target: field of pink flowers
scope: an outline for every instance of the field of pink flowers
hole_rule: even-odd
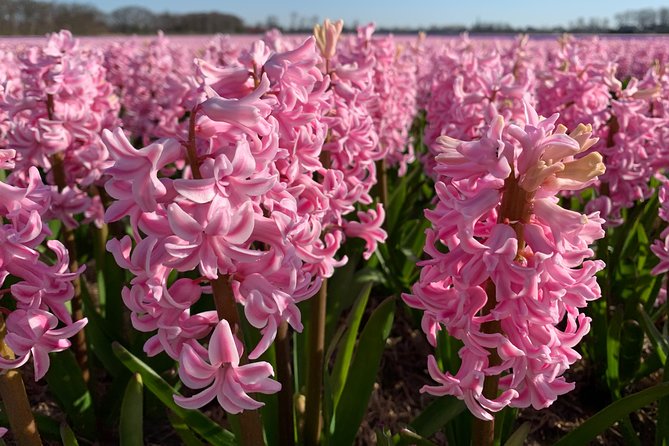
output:
[[[350,445],[494,445],[669,444],[669,320],[665,274],[669,269],[669,39],[660,36],[444,37],[375,35],[372,24],[342,36],[342,23],[325,21],[311,36],[232,36],[74,38],[67,30],[41,38],[0,39],[0,374],[0,433],[9,444]],[[568,395],[580,418],[556,434],[563,412],[550,410]],[[539,414],[552,412],[551,427]]]

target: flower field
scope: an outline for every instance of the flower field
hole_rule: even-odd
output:
[[[0,394],[0,433],[7,444],[238,445],[378,445],[669,444],[669,318],[666,275],[669,266],[669,39],[660,36],[446,37],[376,35],[372,24],[342,35],[342,22],[324,21],[311,36],[282,35],[276,30],[261,36],[128,37],[76,38],[66,30],[40,38],[0,39]]]

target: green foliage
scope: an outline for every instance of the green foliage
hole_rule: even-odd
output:
[[[60,405],[69,423],[61,425],[53,419],[39,414],[36,419],[43,437],[70,445],[110,439],[124,445],[143,445],[143,429],[155,420],[170,425],[183,444],[190,446],[236,444],[235,436],[199,411],[186,410],[174,404],[175,362],[164,356],[143,360],[143,345],[148,335],[132,330],[120,292],[130,278],[105,249],[105,232],[80,227],[77,233],[82,263],[94,264],[95,272],[83,278],[83,304],[89,322],[85,329],[94,379],[107,383],[102,389],[84,384],[73,354],[66,352],[52,355],[47,381],[51,394]],[[426,228],[431,227],[423,212],[431,207],[434,194],[432,180],[426,176],[420,163],[416,161],[402,178],[393,171],[388,172],[389,198],[385,205],[387,238],[368,262],[363,260],[364,242],[350,239],[341,251],[350,260],[328,280],[323,407],[324,425],[322,443],[333,446],[352,444],[366,413],[397,309],[412,316],[414,328],[420,328],[420,314],[398,302],[400,294],[409,291],[420,275],[415,263],[423,258]],[[657,306],[655,302],[666,278],[649,274],[657,261],[648,247],[664,229],[657,219],[659,199],[655,196],[624,211],[622,226],[608,229],[606,237],[598,243],[596,256],[608,264],[598,277],[604,297],[590,304],[587,311],[592,320],[592,330],[581,349],[591,378],[608,406],[563,438],[557,445],[585,444],[617,422],[627,445],[640,444],[628,414],[658,400],[656,446],[669,446],[669,397],[667,305]],[[450,444],[470,444],[472,417],[462,401],[450,396],[435,398],[408,426],[392,431],[384,427],[376,430],[378,445],[434,445],[430,438],[440,432]],[[308,333],[313,329],[307,317],[310,301],[299,304],[305,327],[303,333],[292,337],[293,400],[300,402],[304,392]],[[496,414],[495,445],[515,446],[523,443],[531,430],[528,423],[517,426],[518,409],[506,408]],[[438,334],[435,356],[440,367],[454,373],[459,367],[461,342],[443,331]],[[279,445],[278,395],[254,395],[266,405],[261,409],[264,432],[269,446]],[[664,383],[629,396],[630,386],[656,376],[661,368]],[[426,150],[421,140],[426,116],[418,115],[412,131],[418,155]],[[591,189],[581,195],[562,200],[573,209],[581,208],[595,195]],[[248,346],[256,344],[260,333],[244,320],[241,334]],[[277,358],[273,346],[261,357],[277,370]],[[225,418],[236,433],[240,424],[235,416]],[[62,229],[60,222],[49,223],[55,238]],[[210,302],[199,302],[194,311],[210,310]],[[299,407],[293,430],[299,438]],[[6,425],[5,414],[0,413],[0,424]],[[115,228],[121,235],[127,228]]]
[[[659,399],[669,395],[669,383],[665,382],[626,397],[614,402],[587,420],[557,442],[554,446],[563,446],[587,444],[597,436],[602,433],[617,421],[625,417],[632,412],[641,408]]]
[[[527,437],[529,434],[531,429],[531,425],[529,422],[525,422],[512,434],[504,444],[504,446],[523,446]]]
[[[235,445],[236,443],[233,434],[223,429],[200,411],[184,409],[176,404],[172,398],[179,393],[162,378],[150,367],[139,359],[118,343],[114,343],[113,348],[114,352],[127,368],[133,372],[141,375],[142,381],[146,386],[164,405],[168,409],[173,412],[180,418],[185,421],[189,428],[198,434],[210,444],[219,446]]]
[[[121,407],[119,432],[120,442],[121,446],[140,446],[144,444],[143,437],[143,384],[141,374],[135,373],[130,380],[126,388]]]
[[[47,383],[51,392],[63,407],[69,419],[83,437],[90,439],[95,438],[96,418],[91,395],[82,377],[81,371],[71,351],[68,350],[50,355],[51,364],[46,376]]]
[[[330,424],[331,434],[329,438],[329,445],[341,445],[352,444],[359,426],[363,419],[378,371],[382,353],[391,329],[395,310],[395,298],[388,298],[378,306],[363,329],[350,368],[356,372],[348,374],[343,391],[338,403],[334,409],[335,416]]]
[[[62,442],[64,446],[78,446],[79,444],[77,440],[74,432],[67,423],[62,423],[60,427],[60,434]]]
[[[405,435],[399,434],[394,437],[395,444],[405,446],[411,444],[413,438],[408,438],[406,432],[410,432],[421,437],[430,437],[456,418],[459,415],[464,412],[466,408],[463,402],[451,396],[444,396],[435,400],[427,407],[410,423],[409,428],[404,430]]]

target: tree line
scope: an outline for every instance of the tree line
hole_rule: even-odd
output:
[[[160,30],[170,34],[189,34],[238,33],[251,31],[240,18],[235,15],[217,12],[201,12],[181,14],[163,13],[155,13],[143,7],[124,7],[107,14],[93,6],[79,3],[60,4],[35,0],[0,0],[0,35],[39,35],[67,28],[77,35],[91,35],[117,33],[130,34],[152,34]]]
[[[197,12],[181,14],[169,13],[155,13],[148,9],[137,6],[122,7],[106,14],[92,5],[77,3],[56,3],[38,0],[0,0],[0,35],[39,35],[67,28],[77,35],[116,34],[153,34],[160,30],[170,34],[257,33],[273,28],[292,33],[309,33],[319,20],[317,16],[303,17],[294,12],[290,17],[289,23],[282,25],[276,16],[269,16],[264,23],[248,25],[240,18],[232,14],[217,12]],[[378,28],[379,32],[392,32],[398,34],[426,31],[431,34],[456,34],[466,31],[477,33],[554,33],[559,32],[612,33],[669,33],[669,7],[657,8],[647,8],[622,12],[615,15],[614,25],[606,18],[577,19],[567,26],[541,27],[516,27],[503,23],[478,22],[469,26],[448,24],[419,28]],[[354,31],[358,23],[349,23],[344,31]]]

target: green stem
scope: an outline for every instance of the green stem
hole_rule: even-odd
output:
[[[517,260],[521,257],[525,244],[523,233],[523,227],[529,220],[533,195],[520,187],[513,171],[510,176],[505,180],[503,196],[497,223],[503,223],[511,225],[515,232],[518,242]],[[495,422],[493,414],[493,420],[488,421],[475,418],[472,424],[472,446],[493,446],[495,438]],[[498,398],[499,386],[499,375],[485,375],[482,395],[490,400]],[[489,279],[486,285],[487,303],[481,311],[481,315],[489,314],[496,307],[496,287],[493,281]],[[482,324],[481,331],[487,334],[502,333],[500,320],[492,320]],[[488,367],[495,367],[502,363],[496,349],[489,349]]]
[[[21,374],[18,370],[13,369],[11,370],[0,370],[0,396],[4,403],[4,407],[8,417],[11,431],[19,446],[41,446],[42,442],[32,413],[25,389]],[[14,359],[14,354],[4,341],[6,333],[6,327],[4,319],[0,312],[0,354],[6,359]]]
[[[294,446],[295,442],[293,395],[293,378],[291,366],[292,358],[290,348],[290,330],[287,322],[284,321],[279,325],[276,340],[276,353],[277,377],[282,387],[278,395],[279,413],[279,445]]]
[[[324,279],[318,295],[312,298],[310,316],[308,362],[304,438],[304,445],[309,446],[315,446],[320,443],[320,439],[322,419],[321,415],[322,409],[322,402],[324,359],[324,345],[327,295],[327,279]]]
[[[225,319],[230,325],[233,333],[238,333],[238,339],[244,344],[242,329],[234,295],[228,276],[218,276],[211,284],[214,298],[214,302],[219,319]],[[245,410],[239,416],[242,446],[261,446],[265,445],[262,425],[259,412],[255,410]],[[189,138],[186,145],[187,153],[191,170],[195,179],[202,179],[197,157],[196,148],[195,126],[197,107],[191,113],[189,124]],[[240,359],[240,365],[249,363],[246,352]]]
[[[220,276],[211,282],[216,310],[219,318],[227,320],[231,327],[233,333],[239,333],[237,337],[243,344],[243,336],[241,336],[241,325],[238,311],[236,305],[234,295],[228,277],[224,276]],[[243,446],[261,446],[265,445],[263,434],[263,428],[258,410],[245,410],[239,414],[239,420],[241,435],[241,440],[240,444]],[[249,363],[246,352],[240,359],[240,366]]]

